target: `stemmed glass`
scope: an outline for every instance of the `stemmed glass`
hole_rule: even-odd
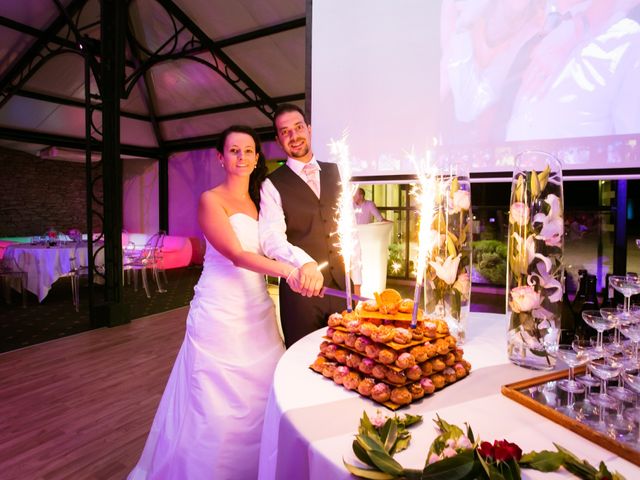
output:
[[[640,407],[638,407],[638,403],[636,399],[636,405],[634,408],[629,408],[625,410],[624,415],[628,420],[638,422],[638,428],[636,442],[640,447]],[[637,399],[640,398],[640,375],[624,374],[624,381],[627,386],[634,391],[635,391],[638,396],[635,398]]]
[[[622,364],[621,374],[618,380],[618,385],[609,389],[610,394],[622,402],[633,402],[635,398],[635,394],[624,386],[622,375],[625,371],[631,371],[637,369],[637,342],[640,341],[640,325],[637,324],[635,314],[629,312],[628,316],[623,316],[620,311],[618,314],[618,322],[616,328],[620,332],[627,332],[623,335],[631,340],[634,345],[634,354],[631,356],[623,354],[619,360]],[[625,351],[624,345],[619,341],[619,348],[607,346],[604,348],[614,353],[620,353]]]
[[[600,393],[591,395],[591,400],[600,407],[599,420],[595,428],[601,431],[606,432],[608,428],[604,420],[604,412],[605,408],[616,408],[618,405],[618,400],[607,393],[607,382],[619,375],[622,369],[622,364],[612,359],[603,358],[591,363],[590,368],[593,374],[602,380]]]
[[[630,298],[634,295],[640,293],[640,278],[635,275],[628,274],[623,276],[610,276],[609,281],[610,285],[616,290],[624,295],[624,311],[625,316],[629,314],[630,308]]]
[[[633,346],[633,351],[631,355],[623,360],[625,370],[638,370],[640,366],[640,360],[638,356],[638,348],[640,341],[640,316],[634,315],[635,321],[626,322],[620,329],[622,334],[630,340]]]
[[[598,353],[594,350],[593,346],[595,342],[595,337],[581,337],[576,335],[572,343],[572,347],[574,350],[583,352],[587,356],[585,372],[584,375],[580,375],[575,379],[587,387],[587,395],[591,394],[591,388],[599,385],[600,381],[593,376],[589,368],[589,365],[591,361],[599,357]]]
[[[600,356],[604,356],[605,353],[603,345],[603,332],[614,327],[616,320],[609,317],[602,317],[599,310],[586,310],[582,312],[582,318],[586,323],[597,331],[597,341],[594,349],[596,353],[600,354]]]
[[[614,322],[614,331],[613,340],[607,343],[606,348],[607,352],[614,354],[620,353],[624,348],[620,339],[620,327],[624,319],[623,312],[615,308],[601,308],[600,311],[601,316],[610,320]]]
[[[585,364],[589,359],[588,354],[583,350],[573,348],[573,345],[563,344],[564,345],[559,345],[555,351],[555,356],[564,362],[569,367],[568,372],[568,378],[558,381],[557,386],[563,390],[573,393],[581,393],[585,391],[584,386],[574,379],[574,367]]]

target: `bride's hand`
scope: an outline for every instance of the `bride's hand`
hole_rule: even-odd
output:
[[[297,267],[291,270],[286,278],[286,282],[293,292],[300,293],[302,286],[302,282],[300,269]]]

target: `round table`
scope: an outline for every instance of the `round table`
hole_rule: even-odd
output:
[[[87,244],[84,242],[77,246],[72,243],[60,244],[53,246],[22,244],[15,244],[7,247],[4,254],[4,260],[10,262],[14,261],[20,271],[27,272],[27,290],[35,294],[40,302],[46,297],[54,282],[72,270],[72,258],[76,255],[76,265],[88,265],[88,255]]]
[[[502,395],[500,389],[502,385],[538,376],[544,373],[521,368],[509,363],[506,352],[506,320],[503,314],[471,313],[468,323],[468,340],[464,346],[465,356],[472,364],[471,375],[397,412],[423,415],[423,423],[411,428],[412,438],[410,447],[395,457],[404,467],[423,469],[429,446],[437,435],[432,420],[438,415],[447,421],[461,426],[468,421],[476,435],[487,441],[506,439],[519,445],[525,453],[534,450],[554,450],[553,442],[558,443],[595,466],[602,460],[628,478],[640,478],[640,468]],[[260,479],[333,480],[353,480],[343,464],[343,459],[354,460],[351,445],[364,409],[371,417],[378,409],[390,416],[392,412],[370,400],[336,385],[308,368],[318,354],[325,328],[305,336],[284,353],[275,371],[273,387],[267,404],[260,456]],[[523,469],[523,478],[537,479],[574,478],[565,472],[548,474]]]

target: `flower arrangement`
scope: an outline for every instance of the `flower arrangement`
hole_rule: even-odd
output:
[[[433,250],[430,254],[425,279],[426,312],[446,320],[452,333],[459,343],[463,343],[465,338],[466,322],[470,304],[471,276],[471,206],[470,183],[466,177],[452,175],[448,177],[441,177],[438,183],[438,191],[436,197],[436,209],[432,226],[431,237],[435,238]]]
[[[553,368],[555,361],[549,353],[558,342],[563,288],[561,283],[562,273],[563,234],[564,230],[561,174],[556,159],[545,153],[544,168],[537,170],[528,166],[517,167],[514,176],[509,213],[507,300],[509,320],[508,349],[509,357],[514,363],[532,368],[547,369]]]
[[[49,240],[56,240],[58,237],[58,232],[52,227],[51,227],[47,230],[46,235]]]
[[[470,426],[465,424],[465,430],[444,420],[438,416],[434,421],[439,432],[429,449],[427,461],[423,470],[406,469],[393,458],[394,453],[406,448],[411,440],[407,427],[422,420],[421,416],[392,417],[376,422],[370,420],[364,411],[353,447],[356,457],[368,466],[362,468],[344,461],[345,467],[354,475],[360,478],[376,480],[390,480],[398,478],[409,480],[435,480],[504,479],[521,480],[521,469],[530,469],[542,472],[553,472],[562,468],[580,478],[588,480],[610,479],[615,480],[624,480],[623,476],[617,472],[611,473],[602,461],[597,469],[588,462],[580,459],[564,448],[554,443],[556,451],[543,451],[524,454],[519,446],[506,440],[497,440],[491,443],[476,438]]]

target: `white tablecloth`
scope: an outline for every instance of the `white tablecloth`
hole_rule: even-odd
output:
[[[49,247],[42,245],[19,244],[7,246],[4,256],[5,261],[11,262],[15,259],[18,268],[28,273],[27,290],[35,294],[40,302],[46,297],[53,283],[72,269],[71,260],[75,252],[77,266],[84,266],[88,265],[87,245],[76,248],[75,244],[68,244]]]
[[[465,356],[474,367],[470,376],[398,412],[423,415],[423,423],[411,428],[412,436],[411,447],[395,457],[404,467],[423,469],[429,446],[437,434],[432,421],[438,414],[447,421],[461,426],[468,421],[476,435],[487,441],[506,439],[517,444],[526,452],[533,450],[554,450],[553,442],[559,443],[595,465],[602,460],[628,478],[640,478],[640,468],[502,395],[499,390],[502,385],[544,374],[510,364],[506,354],[506,321],[504,315],[472,313],[469,320],[468,340],[464,346]],[[292,346],[281,359],[275,372],[274,383],[267,407],[261,448],[260,479],[332,480],[353,479],[343,465],[343,459],[354,459],[351,445],[364,409],[372,416],[379,409],[388,415],[392,412],[339,386],[307,368],[316,357],[325,328],[308,335]],[[570,478],[569,474],[545,474],[524,469],[523,478],[537,479]]]

